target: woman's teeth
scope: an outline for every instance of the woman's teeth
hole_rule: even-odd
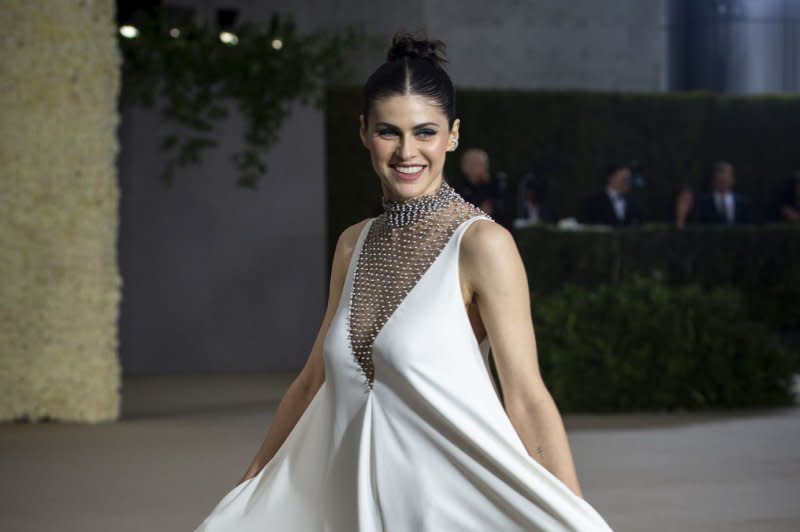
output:
[[[415,174],[419,172],[423,169],[423,166],[407,166],[405,167],[395,166],[394,169],[401,173],[408,174]]]

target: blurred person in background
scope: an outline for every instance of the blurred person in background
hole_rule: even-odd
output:
[[[514,228],[546,223],[554,223],[557,219],[548,201],[548,182],[532,172],[525,175],[520,179],[518,187],[518,203],[516,216],[513,222]]]
[[[789,182],[783,195],[780,199],[779,206],[779,213],[781,221],[800,223],[800,170],[796,170]]]
[[[697,201],[698,221],[707,224],[724,224],[728,225],[745,223],[749,221],[746,197],[733,191],[735,183],[734,170],[732,163],[720,161],[713,165],[711,191]]]
[[[476,206],[491,216],[501,225],[508,226],[504,206],[505,176],[500,174],[494,179],[490,173],[489,156],[485,150],[478,148],[471,148],[464,151],[460,158],[460,167],[463,177],[463,184],[459,192],[464,199]]]
[[[606,225],[617,226],[641,223],[644,219],[638,205],[629,195],[632,173],[628,166],[617,164],[609,164],[604,173],[606,179],[604,188],[586,199],[584,204],[583,215],[580,221],[586,224]]]

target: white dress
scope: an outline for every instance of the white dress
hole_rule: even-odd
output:
[[[221,500],[195,532],[325,532],[608,531],[612,530],[591,505],[577,495],[529,455],[500,402],[488,365],[489,339],[477,344],[463,301],[457,268],[461,236],[473,221],[492,218],[480,214],[459,222],[436,257],[386,320],[374,340],[372,356],[374,379],[370,388],[349,344],[348,323],[356,264],[373,218],[364,224],[350,260],[341,298],[323,344],[326,379],[274,457],[255,476],[234,487]]]

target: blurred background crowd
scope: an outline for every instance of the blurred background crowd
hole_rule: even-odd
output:
[[[638,193],[647,185],[647,179],[637,162],[627,164],[611,163],[597,173],[597,190],[587,192],[582,201],[583,209],[577,213],[557,213],[548,199],[549,178],[530,172],[518,178],[516,191],[508,186],[508,176],[502,172],[492,172],[489,154],[481,148],[470,148],[461,153],[459,191],[469,201],[484,210],[509,229],[539,224],[559,224],[563,227],[576,223],[588,225],[625,226],[651,222],[670,223],[678,227],[694,224],[709,224],[728,225],[754,223],[748,212],[748,197],[737,191],[734,165],[727,161],[717,161],[708,171],[708,187],[699,191],[688,184],[678,182],[675,196],[669,199],[669,208],[647,208]],[[800,223],[800,170],[794,170],[779,189],[772,191],[773,202],[769,211],[771,215],[765,222]]]

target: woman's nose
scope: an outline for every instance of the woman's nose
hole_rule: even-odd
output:
[[[398,157],[404,160],[410,159],[412,157],[416,154],[416,144],[413,137],[401,137],[398,147]]]

